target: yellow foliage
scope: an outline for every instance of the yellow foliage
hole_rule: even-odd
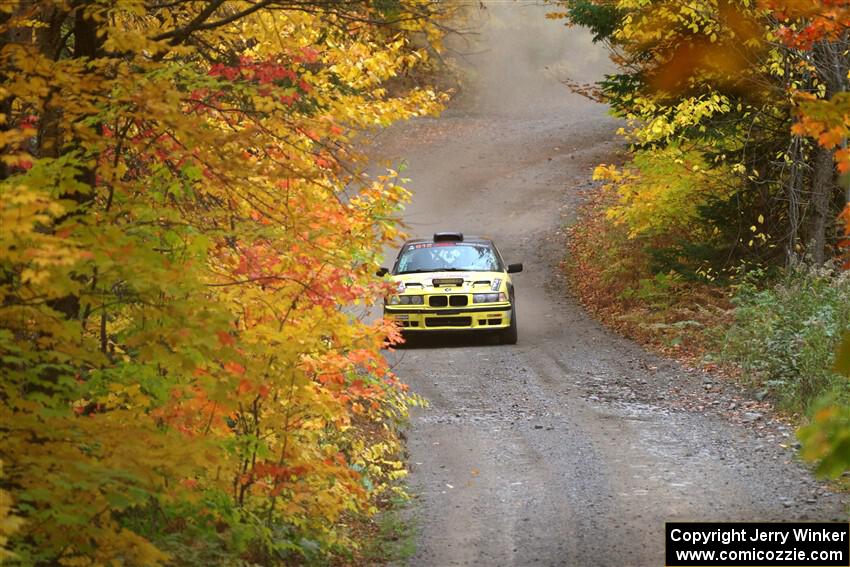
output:
[[[40,2],[12,12],[0,32],[21,38],[0,46],[4,98],[10,109],[0,143],[5,145],[0,181],[0,370],[0,407],[5,425],[0,444],[14,506],[0,505],[0,540],[25,563],[156,565],[191,552],[201,564],[223,556],[265,563],[315,552],[301,541],[315,542],[322,553],[348,540],[337,524],[344,513],[369,513],[379,495],[403,475],[395,426],[415,400],[390,371],[380,351],[398,332],[390,323],[365,324],[341,308],[354,302],[375,305],[387,290],[374,275],[383,246],[398,237],[397,214],[408,195],[395,171],[374,180],[361,174],[367,162],[355,143],[357,132],[440,111],[446,96],[429,88],[406,88],[398,78],[415,70],[439,43],[444,7],[425,0],[403,0],[390,13],[364,2],[333,6],[317,1],[311,10],[263,9],[249,3],[171,3],[160,6],[121,0],[109,3]]]
[[[21,518],[15,515],[13,511],[13,502],[11,496],[8,491],[0,489],[0,563],[7,559],[11,559],[15,558],[15,554],[9,551],[9,539],[13,534],[19,530],[23,522]],[[0,478],[2,478],[2,462],[0,462]]]
[[[707,231],[706,236],[710,235],[710,228],[698,223],[700,207],[706,205],[710,199],[722,200],[732,195],[736,187],[732,172],[716,166],[710,168],[700,152],[682,150],[674,145],[660,149],[650,150],[636,153],[633,160],[621,170],[608,166],[600,166],[595,173],[595,178],[609,182],[607,187],[619,195],[618,203],[607,210],[607,217],[626,226],[630,238],[664,235],[668,237],[678,235],[690,238],[698,237],[697,231]]]

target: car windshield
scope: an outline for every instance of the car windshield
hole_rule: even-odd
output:
[[[499,261],[491,245],[479,243],[419,243],[406,245],[402,251],[397,263],[396,274],[439,271],[500,271]]]

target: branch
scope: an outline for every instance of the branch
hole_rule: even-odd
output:
[[[263,0],[255,4],[250,7],[218,20],[211,22],[206,21],[226,0],[212,0],[188,25],[182,28],[169,31],[153,37],[153,41],[160,41],[168,39],[170,45],[175,46],[185,41],[193,32],[212,29],[226,25],[251,14],[271,4],[274,0]]]

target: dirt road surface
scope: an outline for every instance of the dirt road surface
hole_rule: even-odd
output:
[[[573,218],[594,166],[621,150],[614,133],[618,124],[606,115],[606,108],[569,93],[560,79],[593,80],[609,69],[604,51],[592,45],[587,33],[544,19],[545,7],[488,1],[480,36],[468,48],[468,85],[455,105],[439,119],[423,119],[386,132],[380,141],[386,156],[406,159],[414,198],[405,215],[412,234],[428,236],[439,229],[493,235],[508,262],[525,262],[525,272],[516,276],[520,338],[517,346],[495,346],[451,337],[389,354],[399,375],[432,404],[413,416],[409,440],[417,550],[410,565],[532,565],[623,566],[663,565],[663,523],[674,520],[824,520],[844,518],[844,502],[815,480],[784,445],[794,444],[793,434],[757,412],[741,412],[742,395],[729,386],[653,356],[595,323],[569,296],[557,266],[565,251],[560,229]]]

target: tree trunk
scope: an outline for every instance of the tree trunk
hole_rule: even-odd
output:
[[[102,55],[103,37],[97,35],[98,23],[87,15],[85,2],[76,4],[73,15],[73,58],[94,59]],[[72,151],[81,145],[74,139],[66,140],[58,125],[61,121],[58,108],[51,105],[51,98],[45,102],[43,118],[45,128],[51,125],[55,127],[52,138],[47,136],[42,138],[43,150],[49,152],[52,157],[57,157],[63,153]],[[86,167],[79,172],[77,179],[92,188],[89,192],[75,192],[62,196],[66,199],[77,202],[81,206],[93,200],[95,193],[96,171],[94,167]],[[62,313],[65,317],[72,320],[81,319],[80,298],[72,294],[51,302],[51,307]],[[61,46],[53,46],[57,59],[60,54]],[[61,93],[51,93],[50,97],[59,97]],[[67,215],[78,214],[75,210]],[[62,222],[63,217],[56,222]]]
[[[838,188],[837,173],[834,162],[833,151],[817,146],[812,157],[811,206],[811,216],[809,234],[810,253],[816,265],[821,265],[827,260],[828,232],[838,212],[832,205],[836,200]],[[825,97],[830,98],[837,93],[845,90],[849,64],[846,56],[847,42],[846,38],[833,41],[822,41],[816,44],[813,51],[818,78],[826,88]]]
[[[788,204],[788,234],[785,253],[786,259],[786,267],[790,267],[798,262],[798,249],[800,226],[800,216],[801,192],[803,177],[803,145],[800,136],[793,136],[789,146],[788,155],[790,159],[790,165],[785,186],[786,197]]]
[[[823,265],[827,258],[826,250],[827,246],[827,231],[835,216],[830,207],[837,187],[835,180],[836,171],[832,151],[818,146],[814,153],[811,198],[812,215],[809,235],[812,259],[818,265]]]

